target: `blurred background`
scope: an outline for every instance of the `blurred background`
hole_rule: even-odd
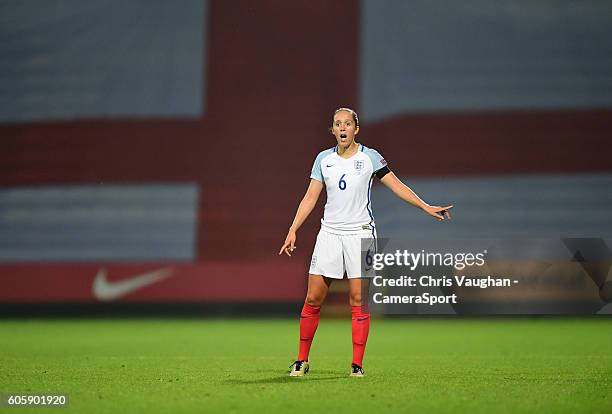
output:
[[[372,194],[379,236],[418,239],[612,237],[612,219],[607,211],[612,199],[612,9],[608,0],[545,0],[508,2],[435,0],[235,1],[208,0],[152,1],[4,0],[0,2],[0,305],[1,315],[81,315],[122,313],[207,315],[257,313],[297,315],[306,290],[307,270],[324,199],[298,233],[298,251],[292,258],[276,256],[307,186],[315,154],[335,144],[327,130],[334,110],[341,106],[355,107],[361,118],[359,141],[382,152],[391,169],[430,204],[455,204],[453,222],[440,224],[402,202],[378,184]],[[349,307],[344,284],[336,285],[329,302]]]

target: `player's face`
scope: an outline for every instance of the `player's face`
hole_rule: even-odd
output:
[[[356,134],[358,133],[359,129],[356,125],[351,113],[346,111],[341,111],[335,114],[332,128],[332,132],[336,138],[339,146],[346,148],[349,148],[354,143]]]

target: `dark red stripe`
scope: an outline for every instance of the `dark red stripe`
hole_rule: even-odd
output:
[[[612,111],[557,111],[448,114],[408,115],[364,126],[361,138],[370,137],[369,144],[379,148],[387,158],[391,169],[404,175],[512,174],[523,173],[571,173],[601,171],[612,171],[612,161],[609,155],[612,149]]]

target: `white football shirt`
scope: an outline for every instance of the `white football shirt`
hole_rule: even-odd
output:
[[[387,165],[383,157],[375,150],[360,144],[356,154],[347,159],[340,157],[336,151],[336,147],[325,150],[319,153],[315,160],[310,177],[325,184],[327,196],[322,225],[326,230],[342,234],[361,233],[365,230],[374,230],[375,225],[371,207],[371,191],[372,181],[375,173]]]

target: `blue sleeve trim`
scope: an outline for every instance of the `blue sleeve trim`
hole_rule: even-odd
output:
[[[321,182],[325,182],[324,181],[322,173],[321,162],[324,157],[331,151],[335,151],[335,147],[330,149],[326,150],[320,152],[317,156],[314,162],[311,172],[310,177],[311,179],[315,179]]]
[[[386,161],[379,152],[375,150],[370,148],[366,148],[364,151],[365,154],[367,154],[371,161],[373,166],[373,173],[375,173],[380,170],[384,167],[388,165]]]

